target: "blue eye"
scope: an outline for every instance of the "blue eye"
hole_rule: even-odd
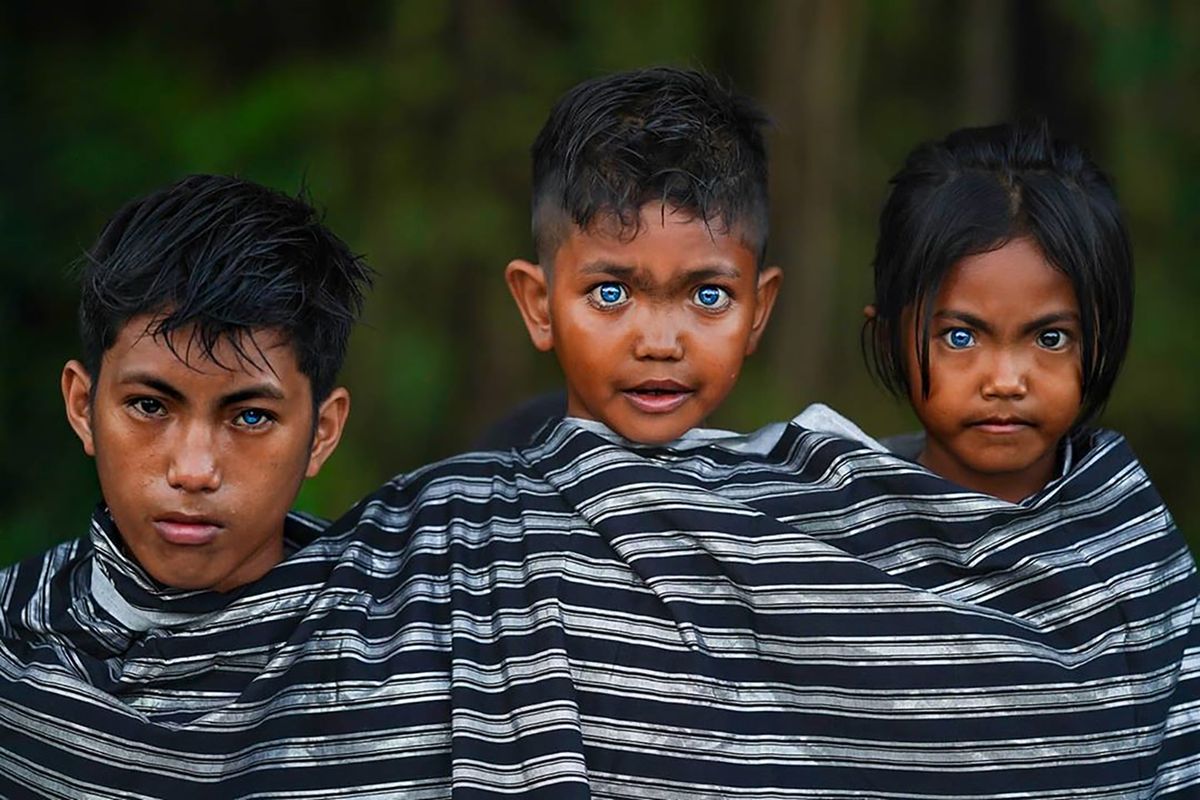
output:
[[[1062,350],[1067,346],[1070,340],[1067,332],[1059,329],[1049,329],[1038,333],[1036,340],[1038,345],[1045,349],[1052,350]]]
[[[942,338],[951,349],[964,349],[975,345],[975,336],[971,331],[963,328],[953,328],[942,334]]]
[[[628,300],[628,291],[621,283],[607,282],[598,285],[589,292],[589,296],[595,304],[601,307],[609,307],[618,305]]]
[[[713,309],[724,307],[731,301],[727,291],[719,286],[707,285],[699,288],[695,294],[695,301],[700,305],[706,308]]]
[[[238,414],[236,418],[236,423],[246,427],[260,427],[272,418],[264,411],[259,409],[246,409]]]

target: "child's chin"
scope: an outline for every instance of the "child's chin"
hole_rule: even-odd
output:
[[[612,429],[625,439],[638,444],[649,445],[662,445],[677,440],[693,426],[675,423],[677,424],[647,425],[608,425]]]

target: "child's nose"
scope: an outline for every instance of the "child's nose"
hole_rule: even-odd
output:
[[[166,477],[169,485],[173,488],[188,492],[210,492],[220,488],[221,476],[217,461],[214,433],[207,425],[201,424],[183,425],[171,445]]]
[[[647,316],[640,328],[635,345],[634,356],[639,359],[652,360],[681,360],[684,353],[682,339],[678,326],[674,324],[670,314],[652,313]]]
[[[1027,360],[1019,355],[1007,350],[1001,350],[995,354],[990,363],[981,388],[984,398],[1013,399],[1024,397],[1027,392]]]

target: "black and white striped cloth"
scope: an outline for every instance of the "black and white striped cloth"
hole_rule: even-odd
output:
[[[627,448],[568,419],[521,452],[469,454],[396,478],[252,586],[228,595],[163,590],[125,559],[103,514],[88,537],[0,573],[0,793],[3,797],[220,798],[744,798],[1180,798],[1200,795],[1200,646],[1195,627],[1197,582],[1191,557],[1153,487],[1119,435],[1100,432],[1079,450],[1068,474],[1019,506],[964,491],[899,458],[796,426],[679,449]]]

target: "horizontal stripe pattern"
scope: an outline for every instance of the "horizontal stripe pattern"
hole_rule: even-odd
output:
[[[1200,645],[1194,620],[1198,587],[1193,562],[1160,499],[1121,437],[1100,431],[1076,451],[1071,471],[1019,506],[963,491],[904,460],[792,425],[758,453],[742,438],[683,449],[627,447],[567,421],[522,452],[467,454],[392,480],[319,537],[319,522],[289,518],[289,558],[253,585],[228,595],[163,589],[124,556],[106,513],[95,514],[90,535],[0,573],[0,795],[7,797],[120,797],[695,798],[1180,798],[1200,795]]]

